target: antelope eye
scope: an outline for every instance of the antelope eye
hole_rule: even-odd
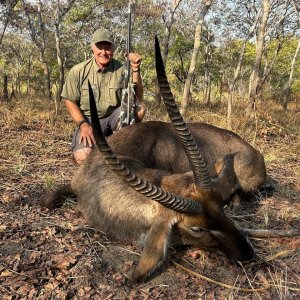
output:
[[[198,232],[203,231],[203,229],[199,227],[190,227],[188,228],[194,232]]]

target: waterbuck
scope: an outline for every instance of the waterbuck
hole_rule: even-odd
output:
[[[106,140],[103,135],[96,112],[93,94],[90,87],[90,102],[93,128],[97,143],[97,146],[79,169],[69,185],[59,188],[44,197],[44,205],[50,208],[61,203],[60,197],[71,193],[77,196],[79,205],[88,222],[105,232],[108,236],[123,240],[141,242],[144,246],[140,260],[132,275],[133,281],[141,281],[147,279],[165,259],[168,245],[173,244],[190,245],[206,249],[219,249],[232,259],[243,261],[252,259],[254,252],[252,246],[242,232],[223,212],[223,200],[238,189],[251,190],[256,189],[265,179],[265,166],[262,156],[253,148],[234,133],[201,123],[186,125],[177,108],[169,86],[162,61],[158,42],[156,37],[155,44],[157,78],[172,124],[160,122],[147,122],[129,126],[121,130]]]

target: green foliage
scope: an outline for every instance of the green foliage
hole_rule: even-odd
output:
[[[298,43],[298,39],[292,37],[285,40],[282,48],[279,53],[274,66],[273,71],[270,77],[270,82],[274,89],[274,94],[281,90],[285,85],[289,78],[291,65],[291,61],[293,57]],[[294,77],[294,83],[292,86],[292,92],[299,92],[300,78],[300,54],[299,52],[297,62],[295,66]]]
[[[207,22],[202,32],[201,45],[195,72],[193,78],[193,90],[195,98],[202,93],[205,88],[205,76],[209,75],[213,90],[218,90],[221,80],[228,83],[233,76],[239,57],[244,37],[254,17],[245,15],[243,3],[233,6],[226,0],[219,8],[218,3],[211,7],[212,14],[206,17]],[[76,0],[71,8],[61,21],[59,26],[61,42],[60,47],[66,74],[71,67],[91,56],[90,44],[93,31],[98,28],[103,27],[110,28],[115,36],[116,50],[116,58],[123,60],[126,38],[128,1],[120,0],[109,1],[91,0]],[[1,45],[0,59],[1,77],[4,70],[9,76],[9,87],[16,86],[18,78],[21,86],[25,87],[29,78],[31,87],[37,93],[41,92],[45,84],[43,67],[38,49],[31,39],[26,16],[20,1],[15,7]],[[149,90],[153,91],[156,83],[153,42],[155,33],[159,36],[163,49],[163,43],[166,32],[166,25],[169,25],[171,2],[145,0],[137,1],[133,34],[133,49],[143,56],[142,68],[145,91]],[[170,80],[175,91],[181,93],[190,64],[192,51],[194,46],[194,32],[201,9],[198,1],[191,1],[183,0],[174,15],[174,21],[171,27],[170,44],[166,67]],[[275,60],[272,70],[264,88],[267,95],[275,95],[282,91],[288,80],[291,61],[297,45],[297,38],[289,33],[293,20],[291,15],[286,27],[283,46]],[[50,70],[51,78],[51,84],[57,86],[59,78],[59,71],[57,61],[55,34],[55,22],[57,22],[57,1],[43,1],[42,18],[44,25],[46,42],[45,47],[45,57]],[[242,94],[247,88],[256,53],[255,40],[251,39],[247,44],[240,74],[238,80],[237,89]],[[266,54],[263,60],[260,73],[267,62],[272,61],[277,44],[277,40],[270,34],[265,48]],[[40,29],[38,25],[37,1],[27,1],[28,11],[36,28],[37,38],[40,39]],[[299,56],[296,64],[292,89],[292,94],[300,93],[300,71]],[[66,7],[67,1],[60,1],[61,8]],[[206,46],[210,49],[207,57]]]
[[[53,176],[46,174],[45,177],[45,185],[46,189],[50,190],[54,188],[55,186],[55,178]]]

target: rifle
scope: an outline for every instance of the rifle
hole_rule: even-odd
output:
[[[127,68],[124,73],[123,87],[121,104],[120,123],[120,127],[124,127],[128,125],[134,124],[136,121],[135,115],[136,105],[137,100],[135,91],[136,89],[136,83],[132,83],[131,72],[131,67],[129,59],[127,58],[126,66]],[[129,1],[128,8],[127,34],[126,45],[126,51],[128,56],[131,51],[131,42],[132,22],[132,16],[134,8],[134,4],[133,1]]]

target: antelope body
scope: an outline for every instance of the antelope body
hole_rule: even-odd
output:
[[[223,210],[223,201],[239,189],[250,190],[258,188],[265,179],[265,167],[262,155],[234,133],[203,123],[191,124],[187,127],[179,113],[167,82],[159,50],[158,42],[156,39],[156,63],[159,85],[173,125],[162,122],[146,122],[126,127],[105,140],[96,113],[93,95],[90,88],[90,100],[92,120],[97,146],[78,170],[69,186],[62,187],[47,195],[44,200],[44,206],[52,207],[59,203],[59,197],[71,193],[77,196],[79,205],[89,223],[103,231],[109,236],[123,240],[141,242],[144,246],[140,260],[132,275],[134,281],[145,280],[165,260],[168,244],[185,244],[208,249],[219,249],[235,260],[251,260],[254,254],[252,246],[243,234],[225,214]]]
[[[199,122],[195,123],[189,123],[188,126],[198,146],[205,161],[210,167],[211,175],[214,175],[214,163],[224,163],[226,169],[219,181],[216,187],[222,194],[224,200],[229,198],[238,191],[253,192],[260,188],[266,180],[266,170],[263,156],[254,148],[239,136],[233,132],[204,123]],[[123,156],[137,160],[143,163],[144,167],[165,170],[172,174],[177,173],[183,173],[191,171],[190,162],[172,124],[158,121],[150,121],[126,127],[107,138],[107,140],[114,153],[118,156]]]

